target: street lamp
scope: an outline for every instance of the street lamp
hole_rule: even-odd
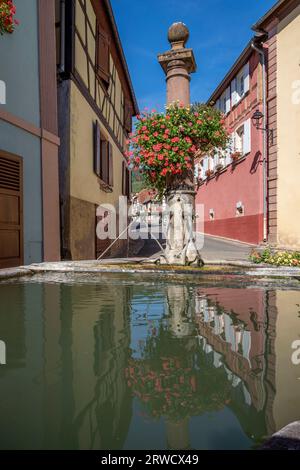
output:
[[[269,127],[261,127],[263,122],[264,116],[264,114],[260,111],[257,109],[254,113],[252,117],[252,122],[254,126],[255,126],[257,130],[260,130],[267,133],[271,141],[272,144],[273,142],[273,129],[269,129]]]

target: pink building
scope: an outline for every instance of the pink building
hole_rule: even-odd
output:
[[[226,125],[231,135],[231,142],[226,152],[216,150],[213,154],[202,157],[196,165],[196,176],[198,180],[198,191],[196,199],[197,204],[204,204],[204,229],[205,233],[255,244],[262,242],[265,236],[264,231],[263,162],[262,164],[263,133],[254,126],[251,119],[254,113],[258,108],[262,112],[263,93],[262,69],[258,52],[249,43],[229,72],[208,101],[224,113]]]

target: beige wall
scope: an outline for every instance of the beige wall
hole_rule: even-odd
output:
[[[300,184],[299,180],[300,170],[300,93],[295,93],[293,86],[300,78],[300,5],[287,17],[279,24],[277,40],[278,54],[277,87],[278,109],[278,227],[278,244],[287,247],[300,249],[300,220],[299,216],[300,208]],[[293,95],[298,99],[297,103],[293,101]]]
[[[288,424],[300,419],[300,409],[299,405],[300,389],[300,365],[293,364],[292,360],[292,356],[295,351],[292,347],[293,343],[300,339],[300,323],[299,314],[300,292],[282,291],[276,292],[278,314],[276,328],[275,352],[276,356],[276,365],[275,382],[276,394],[273,409],[273,413],[276,429],[281,429]]]
[[[113,147],[113,156],[114,184],[112,193],[107,193],[100,188],[99,179],[95,173],[93,167],[93,124],[98,118],[96,114],[81,93],[74,82],[71,82],[71,146],[70,169],[70,176],[71,180],[70,191],[71,196],[94,204],[107,203],[116,204],[122,192],[122,168],[123,156],[117,146],[111,138],[104,127],[100,124],[101,130],[106,137],[111,143]]]

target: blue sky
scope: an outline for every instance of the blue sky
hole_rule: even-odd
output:
[[[251,26],[275,4],[275,0],[111,0],[119,31],[139,105],[142,111],[145,107],[162,109],[165,103],[165,86],[164,74],[157,61],[157,54],[169,50],[169,44],[167,40],[167,30],[174,21],[182,21],[190,28],[190,38],[188,46],[193,47],[198,67],[197,73],[192,75],[191,90],[191,101],[206,101],[232,65],[252,36]]]

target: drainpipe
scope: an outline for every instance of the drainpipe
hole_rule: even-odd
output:
[[[65,0],[61,0],[60,3],[60,59],[59,72],[64,74],[65,70],[65,28],[66,8],[66,2]]]
[[[266,37],[266,33],[262,32],[258,32],[256,37],[252,41],[251,46],[260,56],[260,60],[262,67],[263,93],[263,129],[265,129],[263,132],[263,238],[265,243],[268,238],[268,222],[267,218],[268,214],[267,199],[267,163],[268,143],[267,120],[267,94],[266,63],[266,58],[264,49],[261,43],[264,39]]]

